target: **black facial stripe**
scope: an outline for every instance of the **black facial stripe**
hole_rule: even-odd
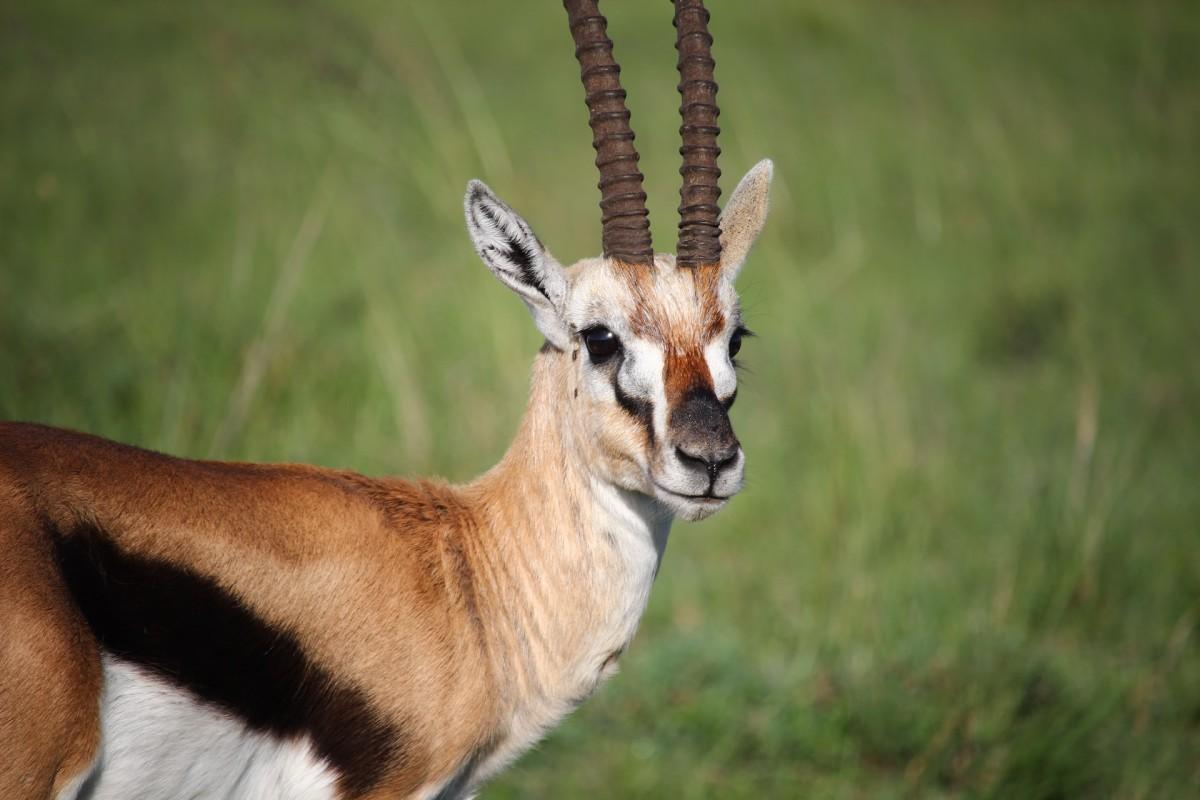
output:
[[[514,263],[520,272],[522,282],[537,291],[549,300],[547,292],[539,276],[534,268],[536,254],[522,241],[504,234],[505,228],[500,222],[491,209],[484,205],[477,205],[478,211],[503,235],[507,245],[507,250],[496,249],[497,255]]]
[[[614,393],[617,401],[620,406],[639,421],[645,430],[651,447],[654,447],[656,440],[653,423],[653,403],[649,400],[633,397],[624,392],[621,387],[618,379],[619,369],[619,364],[617,369],[613,369],[611,380]]]
[[[406,742],[401,730],[381,719],[359,688],[339,681],[309,659],[294,636],[263,621],[211,579],[166,563],[121,552],[98,528],[82,525],[66,536],[51,530],[56,557],[68,588],[102,647],[114,656],[139,665],[242,719],[249,727],[284,738],[308,735],[317,753],[339,771],[341,788],[352,796],[369,790],[381,779],[386,765],[406,758]]]

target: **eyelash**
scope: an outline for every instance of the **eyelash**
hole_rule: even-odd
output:
[[[730,360],[735,369],[740,369],[741,365],[735,355],[741,350],[741,340],[745,338],[751,338],[755,336],[753,332],[744,326],[739,324],[735,329],[729,340]]]

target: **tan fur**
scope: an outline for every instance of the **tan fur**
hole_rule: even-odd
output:
[[[631,328],[635,334],[680,349],[705,343],[724,329],[726,321],[720,296],[720,267],[675,268],[673,259],[663,263],[647,268],[638,268],[636,273],[630,274],[624,270],[618,273],[630,292]]]
[[[609,579],[620,567],[604,536],[596,535],[581,498],[584,466],[562,442],[572,436],[548,402],[566,390],[563,353],[539,356],[530,411],[506,459],[474,484],[458,487],[438,483],[372,479],[358,474],[296,465],[260,465],[186,461],[112,443],[94,437],[38,426],[0,424],[0,494],[5,500],[0,526],[6,553],[0,608],[9,620],[0,677],[6,733],[0,740],[0,764],[11,764],[4,797],[38,797],[89,763],[96,742],[98,651],[61,588],[39,517],[66,531],[81,520],[97,523],[125,551],[178,564],[212,578],[265,620],[293,631],[316,661],[360,685],[411,741],[407,763],[395,767],[378,790],[381,796],[404,796],[451,773],[475,747],[491,742],[502,751],[515,716],[526,715],[539,730],[554,721],[592,687],[607,659],[627,641],[614,641],[599,654],[579,651],[615,589]],[[47,687],[41,672],[60,677]]]
[[[0,798],[43,797],[56,793],[64,783],[91,764],[98,742],[100,669],[91,635],[69,602],[51,561],[48,542],[44,541],[24,499],[8,480],[0,479],[0,626]]]

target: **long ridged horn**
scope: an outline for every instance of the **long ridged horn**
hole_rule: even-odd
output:
[[[612,56],[612,43],[606,32],[607,22],[599,12],[597,0],[564,0],[585,92],[600,178],[603,253],[629,264],[653,264],[653,254],[643,174],[637,168],[639,157],[633,142],[635,137],[630,124],[630,114],[625,105],[626,92],[621,88],[619,78],[620,68]]]
[[[679,266],[694,267],[719,263],[721,254],[718,200],[720,196],[718,157],[721,149],[717,146],[719,109],[716,103],[717,85],[714,79],[715,62],[711,54],[712,37],[708,31],[709,14],[700,0],[673,0],[675,6],[674,23],[677,33],[679,83],[682,145],[679,150],[684,159],[680,171],[682,177],[679,231],[676,262]]]

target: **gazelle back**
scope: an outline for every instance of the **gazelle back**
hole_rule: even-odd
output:
[[[594,133],[602,196],[603,254],[566,267],[556,262],[525,221],[477,180],[468,185],[464,212],[476,250],[493,273],[524,300],[546,341],[534,362],[530,402],[513,444],[499,464],[469,485],[381,478],[300,465],[259,465],[178,459],[78,433],[24,423],[0,423],[0,631],[0,798],[466,798],[592,692],[635,635],[674,518],[701,519],[722,507],[742,486],[745,457],[727,414],[737,394],[736,356],[745,330],[733,282],[765,220],[771,163],[754,166],[719,212],[716,90],[707,15],[700,0],[676,0],[675,16],[683,101],[681,218],[678,256],[654,252],[619,72],[595,0],[565,0]]]

